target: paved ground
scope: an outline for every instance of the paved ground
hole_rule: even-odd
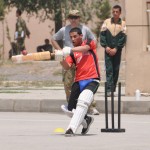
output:
[[[0,93],[0,111],[29,112],[61,112],[60,106],[66,103],[65,96],[64,88],[60,87],[56,86],[58,87],[54,87],[38,88],[36,89],[32,88],[28,89],[14,88],[1,88]],[[141,101],[136,101],[135,96],[129,97],[130,96],[125,96],[125,89],[126,88],[122,87],[122,98],[121,96],[122,101],[121,105],[122,113],[129,114],[150,114],[150,97],[148,97],[142,96],[140,100]],[[99,113],[104,113],[105,104],[104,97],[104,87],[100,86],[97,93],[95,95],[94,99],[96,100],[97,104],[97,109],[101,112]],[[119,97],[115,96],[115,113],[117,110],[117,102],[118,98]],[[108,108],[110,113],[111,108],[110,106],[111,100],[112,99],[108,98]],[[117,93],[114,94],[117,95]]]
[[[100,129],[105,127],[104,119],[104,115],[94,116],[95,120],[90,129],[90,130],[86,136],[80,136],[81,129],[80,127],[75,137],[65,137],[63,132],[57,133],[54,129],[61,128],[65,129],[69,122],[69,118],[63,114],[49,113],[24,113],[0,112],[0,149],[3,150],[150,150],[150,141],[149,143],[150,136],[150,119],[149,115],[122,115],[122,128],[126,129],[126,133],[102,133]]]
[[[86,136],[80,136],[81,128],[78,131],[76,136],[70,138],[64,137],[64,132],[55,132],[55,129],[61,128],[65,130],[70,120],[61,112],[60,105],[66,103],[64,90],[62,86],[58,86],[50,87],[50,85],[55,84],[55,85],[61,83],[61,68],[56,62],[48,63],[50,62],[37,63],[19,64],[20,65],[12,64],[6,64],[1,66],[0,73],[0,85],[1,83],[0,93],[0,150],[72,150],[118,150],[150,150],[150,145],[149,141],[150,137],[150,97],[142,96],[140,101],[136,101],[134,96],[130,97],[125,95],[125,87],[122,88],[122,101],[121,105],[122,111],[122,127],[126,129],[126,133],[102,133],[100,128],[105,128],[105,123],[104,110],[105,106],[104,99],[104,87],[101,86],[95,96],[95,100],[97,101],[97,108],[100,112],[100,116],[94,116],[95,120],[89,132]],[[115,98],[115,113],[117,110],[117,95]],[[110,111],[110,97],[108,101],[109,107],[109,113]],[[42,80],[41,84],[38,83]],[[122,76],[121,79],[125,79]]]

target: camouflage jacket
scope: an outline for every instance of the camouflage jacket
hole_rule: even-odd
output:
[[[25,32],[23,34],[23,38],[25,38],[27,34],[28,37],[30,34],[30,32],[26,25],[26,23],[20,16],[17,20],[16,25],[16,32],[18,32],[18,37],[21,37],[22,32]]]
[[[114,19],[112,18],[108,18],[110,19],[106,19],[103,24],[101,29],[100,36],[100,43],[102,47],[107,47],[107,46],[111,48],[116,48],[117,50],[121,50],[124,46],[126,42],[126,28],[125,21],[124,21],[120,18],[118,21],[118,23],[114,23]]]

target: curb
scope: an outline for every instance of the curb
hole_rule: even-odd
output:
[[[57,100],[53,99],[39,99],[29,100],[23,99],[25,100],[19,99],[15,99],[17,100],[11,99],[0,99],[0,111],[3,112],[53,112],[62,113],[60,107],[62,104],[66,104],[66,100],[62,99]],[[126,101],[122,101],[121,104],[121,113],[126,114],[150,114],[150,101],[144,100],[146,101],[137,101],[130,100]],[[105,112],[104,107],[105,109],[105,103],[104,98],[100,100],[96,100],[95,98],[97,104],[97,108],[100,113],[104,113]],[[112,101],[108,100],[108,108],[109,114],[111,111],[111,102]],[[114,104],[114,110],[116,114],[117,112],[117,102],[115,99]]]

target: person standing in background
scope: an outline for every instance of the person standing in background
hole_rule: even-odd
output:
[[[107,95],[109,96],[111,95],[111,91],[115,92],[118,79],[120,66],[122,49],[125,45],[126,41],[126,26],[125,21],[124,21],[120,18],[121,12],[121,8],[119,5],[115,5],[112,10],[113,17],[105,20],[101,28],[100,37],[100,42],[101,46],[105,48],[105,62],[106,72],[107,90]]]
[[[24,19],[22,19],[21,14],[22,16],[22,11],[19,9],[17,9],[16,14],[17,20],[16,24],[15,37],[16,42],[17,46],[17,54],[21,54],[23,50],[27,49],[25,47],[25,41],[26,35],[29,39],[30,37],[30,32],[26,25],[26,23]]]

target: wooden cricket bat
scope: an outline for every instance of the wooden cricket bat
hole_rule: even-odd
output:
[[[29,53],[26,55],[20,55],[12,56],[11,60],[13,61],[11,62],[18,63],[19,63],[31,61],[40,61],[47,60],[51,60],[51,57],[54,56],[54,53],[50,53],[49,51],[45,51],[45,52]]]

